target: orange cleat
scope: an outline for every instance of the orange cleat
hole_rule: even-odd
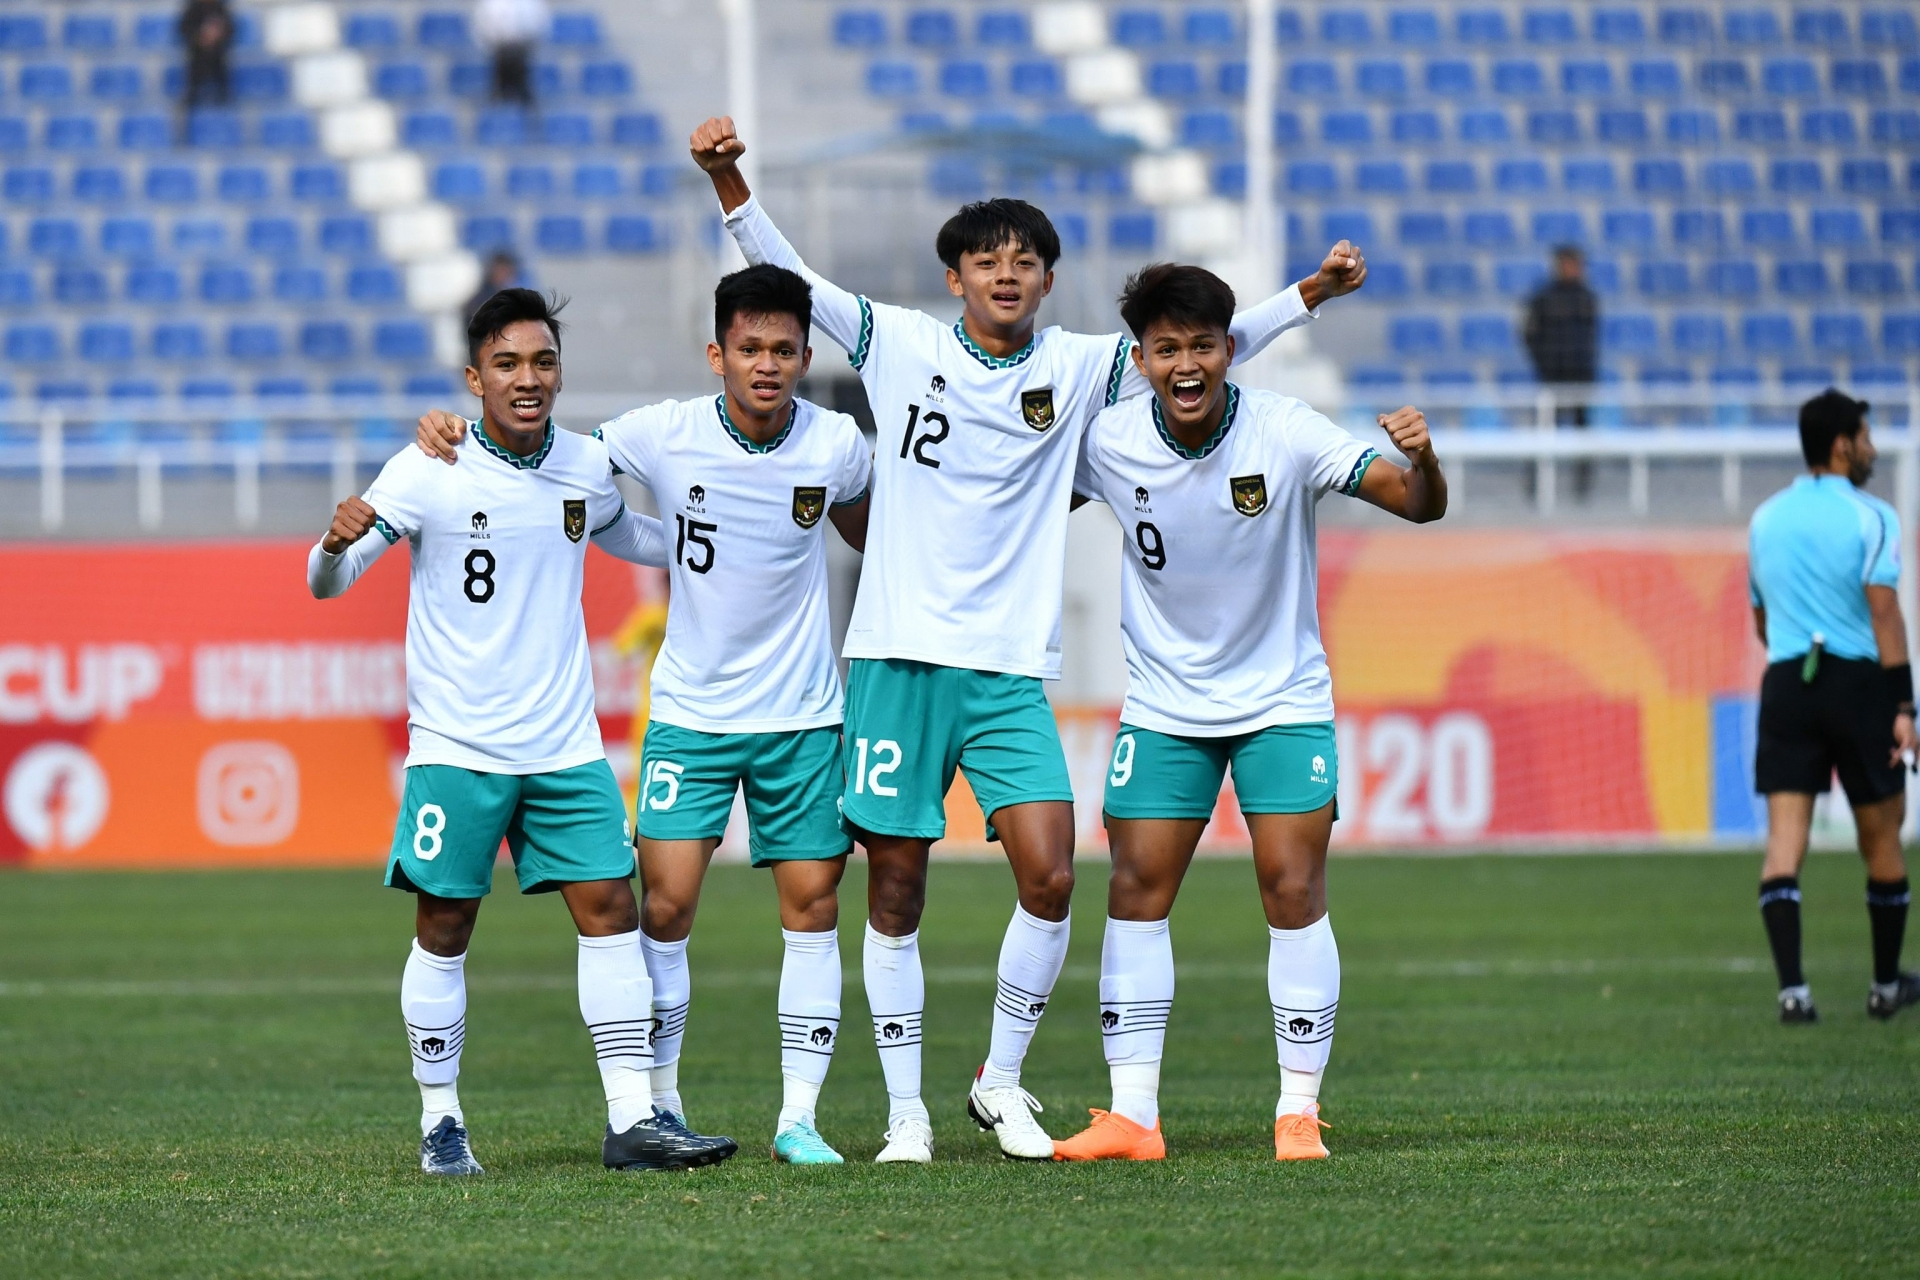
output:
[[[1111,1159],[1151,1161],[1166,1159],[1166,1149],[1158,1121],[1151,1130],[1117,1113],[1098,1109],[1090,1109],[1092,1121],[1088,1128],[1068,1139],[1053,1142],[1053,1159],[1057,1161],[1085,1161]]]
[[[1306,1113],[1283,1115],[1276,1119],[1274,1131],[1276,1159],[1280,1161],[1314,1159],[1326,1159],[1330,1154],[1319,1135],[1319,1130],[1333,1127],[1320,1119],[1317,1104],[1310,1104]]]

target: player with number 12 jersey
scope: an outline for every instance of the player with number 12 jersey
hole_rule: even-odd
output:
[[[1039,1106],[1020,1086],[1020,1066],[1064,961],[1072,880],[1072,791],[1043,680],[1058,677],[1068,505],[1080,438],[1092,415],[1147,386],[1129,362],[1130,338],[1035,328],[1061,246],[1045,213],[1021,201],[993,200],[965,207],[942,228],[936,246],[964,315],[955,323],[855,296],[810,272],[755,200],[736,164],[744,149],[728,120],[709,120],[692,138],[693,156],[714,182],[729,230],[748,260],[790,267],[812,283],[817,325],[847,351],[865,386],[878,429],[871,539],[843,652],[849,660],[844,817],[867,847],[871,879],[865,974],[892,1105],[888,1158],[927,1159],[932,1144],[919,1084],[920,1023],[924,996],[916,939],[929,845],[945,833],[944,797],[960,767],[1014,870],[1019,901],[1003,947],[990,1051],[969,1096],[968,1113],[1013,1158],[1050,1159],[1053,1144],[1031,1115]],[[1311,314],[1301,288],[1291,288],[1234,321],[1246,356]],[[1343,255],[1323,274],[1351,289],[1365,269]],[[1314,280],[1315,298],[1344,290]]]

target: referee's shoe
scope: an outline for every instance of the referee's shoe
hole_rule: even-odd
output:
[[[1870,988],[1867,1004],[1867,1013],[1875,1019],[1888,1020],[1905,1007],[1920,1002],[1920,973],[1906,971],[1900,973],[1894,981],[1886,984],[1874,983]]]

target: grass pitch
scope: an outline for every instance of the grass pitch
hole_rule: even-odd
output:
[[[1173,920],[1180,977],[1163,1081],[1165,1165],[1035,1166],[1007,1164],[962,1115],[965,1087],[987,1041],[994,956],[1013,898],[1003,866],[936,864],[922,941],[929,976],[926,1075],[938,1142],[934,1167],[873,1167],[886,1109],[857,974],[863,885],[855,868],[844,895],[845,1037],[822,1101],[820,1128],[851,1160],[843,1169],[779,1168],[764,1155],[779,1097],[774,998],[779,942],[770,883],[742,867],[715,870],[693,943],[694,1007],[681,1079],[696,1125],[740,1137],[743,1153],[725,1167],[686,1175],[610,1175],[598,1166],[599,1084],[573,995],[574,942],[557,898],[519,899],[506,881],[484,909],[469,967],[472,1008],[461,1090],[486,1178],[429,1182],[413,1171],[417,1108],[396,1001],[411,904],[364,874],[18,875],[0,879],[0,1275],[302,1276],[1291,1275],[1703,1276],[1914,1275],[1920,1199],[1920,1009],[1887,1026],[1865,1018],[1866,934],[1858,860],[1817,856],[1806,874],[1809,973],[1827,1021],[1817,1027],[1780,1028],[1753,898],[1757,857],[1336,859],[1331,890],[1345,973],[1339,1032],[1324,1096],[1331,1161],[1279,1167],[1269,1145],[1276,1072],[1264,987],[1265,933],[1244,861],[1197,864]],[[1026,1071],[1051,1132],[1064,1136],[1107,1096],[1095,1014],[1104,875],[1083,863],[1072,956]]]

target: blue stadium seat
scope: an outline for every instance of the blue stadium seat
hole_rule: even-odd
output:
[[[253,394],[256,399],[267,401],[300,401],[311,395],[311,386],[305,378],[289,375],[277,375],[256,379],[253,388]]]
[[[51,258],[71,258],[79,256],[83,250],[83,240],[80,225],[75,219],[64,217],[37,217],[28,226],[27,247],[35,256]]]
[[[1819,312],[1812,316],[1812,348],[1821,355],[1871,355],[1872,345],[1865,317],[1855,312]]]
[[[1770,95],[1788,97],[1814,97],[1819,93],[1819,78],[1813,63],[1809,59],[1798,57],[1768,58],[1763,65],[1762,80],[1764,91]]]
[[[150,151],[170,149],[174,141],[174,128],[166,116],[142,113],[129,113],[121,117],[117,129],[117,141],[120,149]]]
[[[1920,313],[1887,313],[1882,316],[1880,341],[1883,349],[1890,355],[1905,355],[1920,354]]]
[[[970,156],[958,155],[936,156],[929,168],[929,186],[934,193],[944,198],[968,201],[980,198],[986,194],[987,180],[984,168],[978,160]]]
[[[145,90],[141,68],[131,65],[104,64],[95,66],[89,71],[88,86],[89,95],[97,101],[112,103],[131,103],[143,98]]]
[[[1703,59],[1697,66],[1696,78],[1702,92],[1710,94],[1734,94],[1743,95],[1752,91],[1747,62],[1734,58]]]
[[[584,220],[576,214],[551,214],[538,217],[535,226],[535,243],[542,252],[559,255],[583,254],[589,246]]]
[[[1719,117],[1715,111],[1701,109],[1676,109],[1668,111],[1665,122],[1665,139],[1669,145],[1681,147],[1717,147],[1720,141]]]
[[[1879,228],[1882,241],[1891,245],[1912,245],[1920,242],[1920,210],[1886,208],[1881,210]]]
[[[1859,210],[1851,207],[1814,208],[1811,219],[1811,242],[1823,249],[1838,247],[1850,249],[1865,247],[1869,239],[1865,222]]]
[[[260,146],[288,150],[306,150],[316,145],[317,138],[311,117],[299,112],[274,112],[261,114],[258,124],[257,137]]]
[[[1649,259],[1639,263],[1636,279],[1639,292],[1645,296],[1658,299],[1676,299],[1686,297],[1691,291],[1691,272],[1687,262],[1679,259]]]
[[[1743,301],[1755,297],[1759,290],[1759,275],[1757,265],[1750,260],[1721,260],[1707,264],[1705,281],[1708,292],[1714,296],[1733,301]]]
[[[1474,64],[1466,60],[1449,58],[1430,60],[1425,66],[1425,81],[1428,92],[1439,96],[1456,97],[1468,97],[1478,92],[1478,77]]]
[[[115,18],[109,15],[82,13],[70,13],[64,20],[62,31],[62,42],[68,49],[93,53],[108,51],[116,47],[117,37]]]
[[[350,300],[365,305],[389,306],[400,302],[404,297],[404,289],[400,276],[393,268],[381,263],[363,263],[350,269],[347,274],[345,293]]]
[[[260,256],[275,258],[288,258],[300,252],[302,245],[299,225],[294,219],[277,216],[260,216],[249,219],[245,232],[245,242],[249,251]]]
[[[419,15],[416,26],[416,43],[426,47],[447,50],[458,50],[470,47],[470,38],[465,14],[459,12],[429,11]]]
[[[1791,355],[1798,345],[1798,337],[1792,316],[1782,312],[1767,312],[1747,315],[1741,322],[1742,345],[1749,354],[1762,357]]]
[[[1322,141],[1335,145],[1370,145],[1374,137],[1370,115],[1363,111],[1329,111],[1322,114]]]
[[[345,197],[345,182],[339,168],[331,164],[310,163],[293,166],[289,178],[289,192],[294,200],[311,203],[336,203]]]
[[[1218,64],[1215,77],[1215,87],[1217,92],[1224,96],[1242,99],[1246,94],[1247,66],[1244,61],[1229,59]]]
[[[172,226],[171,243],[175,252],[182,254],[217,253],[225,250],[227,225],[223,217],[177,217]]]
[[[455,61],[447,68],[447,92],[456,97],[475,99],[483,99],[490,96],[492,81],[491,67],[486,63],[476,59]],[[537,67],[533,75],[539,80]]]
[[[72,194],[77,201],[93,204],[118,204],[126,199],[127,188],[123,172],[117,165],[87,164],[75,167],[72,176]]]
[[[1638,8],[1601,7],[1593,10],[1591,17],[1591,32],[1593,40],[1603,44],[1624,45],[1639,44],[1647,38],[1647,32],[1643,15]]]
[[[1113,214],[1109,219],[1108,228],[1109,243],[1114,249],[1148,251],[1152,249],[1157,239],[1158,228],[1155,216],[1148,211]]]
[[[1801,195],[1818,194],[1824,187],[1824,176],[1818,160],[1802,159],[1774,160],[1769,167],[1769,189],[1779,195]]]
[[[1015,95],[1025,97],[1051,98],[1059,96],[1063,91],[1064,81],[1058,64],[1048,59],[1023,59],[1012,64],[1010,71],[1010,88]]]
[[[1364,244],[1374,241],[1372,216],[1364,209],[1336,209],[1327,211],[1321,218],[1320,233],[1322,239],[1329,244],[1345,239]]]
[[[443,148],[455,145],[459,139],[459,129],[454,117],[446,112],[434,110],[409,112],[402,120],[401,139],[408,148],[423,149]]]
[[[1289,63],[1287,70],[1287,87],[1289,92],[1304,95],[1331,96],[1340,93],[1340,81],[1337,67],[1332,61],[1323,59],[1297,59]]]
[[[509,166],[506,176],[506,194],[513,199],[544,202],[550,199],[558,189],[558,183],[551,167],[543,163],[522,162]]]
[[[1371,19],[1367,11],[1355,8],[1331,8],[1321,11],[1320,36],[1325,43],[1364,46],[1373,43],[1374,35]]]
[[[1517,239],[1511,215],[1503,210],[1470,210],[1463,216],[1462,227],[1463,238],[1469,246],[1485,249],[1505,248],[1514,244]]]
[[[1833,93],[1842,96],[1877,98],[1885,95],[1888,88],[1883,65],[1876,59],[1835,59],[1830,66],[1830,86]]]
[[[8,326],[5,338],[5,356],[10,363],[23,364],[39,364],[52,363],[60,358],[62,345],[59,332],[54,326],[45,324],[19,323]]]
[[[1779,260],[1774,267],[1774,289],[1785,297],[1815,299],[1826,296],[1829,291],[1828,275],[1825,263],[1817,258]]]
[[[573,196],[579,199],[607,199],[617,197],[624,193],[626,185],[619,168],[611,164],[595,162],[581,162],[574,167],[570,190]]]
[[[22,204],[44,204],[54,198],[54,177],[51,169],[39,166],[9,167],[0,178],[0,192],[9,203]]]
[[[1519,96],[1542,96],[1545,92],[1545,77],[1539,63],[1531,59],[1508,58],[1495,61],[1492,71],[1493,90],[1496,94]]]
[[[626,61],[603,59],[583,63],[580,72],[580,89],[584,96],[601,98],[624,97],[633,94],[634,84],[631,70]]]
[[[233,67],[230,73],[231,92],[235,101],[243,103],[264,104],[276,104],[284,102],[288,96],[290,86],[286,69],[275,63],[243,63]]]
[[[1461,318],[1459,329],[1459,348],[1465,356],[1479,358],[1492,358],[1512,355],[1517,348],[1511,317],[1496,313],[1470,313]]]
[[[1844,108],[1833,107],[1804,110],[1801,114],[1800,141],[1823,146],[1851,146],[1857,142],[1856,121],[1853,112]]]
[[[1611,209],[1604,212],[1602,218],[1602,239],[1606,244],[1616,247],[1644,248],[1651,247],[1656,239],[1656,230],[1652,213],[1645,209]]]
[[[1183,36],[1189,45],[1236,46],[1240,40],[1233,11],[1215,8],[1194,8],[1186,11],[1183,21]],[[1025,43],[1025,26],[1022,18],[1022,38],[1021,43]],[[983,37],[981,43],[989,43]]]
[[[1796,43],[1811,46],[1833,47],[1846,44],[1851,36],[1845,14],[1839,8],[1796,8],[1792,20],[1793,38]]]
[[[1338,188],[1338,179],[1333,164],[1317,161],[1292,162],[1287,166],[1285,178],[1288,191],[1297,195],[1332,195]]]
[[[1197,95],[1201,88],[1200,68],[1192,61],[1159,60],[1149,65],[1147,80],[1149,93],[1157,97],[1180,98]]]
[[[1632,94],[1639,97],[1677,97],[1682,93],[1684,81],[1678,64],[1671,59],[1657,58],[1653,59],[1636,59],[1629,65],[1629,83]]]
[[[1505,111],[1497,108],[1462,110],[1458,122],[1460,141],[1469,145],[1504,146],[1512,141],[1512,133],[1509,119]]]
[[[880,11],[869,9],[849,9],[839,11],[834,15],[832,29],[834,44],[845,48],[870,49],[884,46],[888,39],[886,18]]]
[[[72,151],[92,151],[98,147],[99,137],[96,120],[92,115],[59,114],[47,117],[43,131],[43,144],[50,149]]]
[[[225,350],[228,357],[237,361],[253,363],[277,360],[283,353],[282,335],[278,325],[255,321],[230,323],[226,335]]]
[[[602,44],[602,35],[597,15],[589,11],[556,12],[552,19],[548,40],[553,47],[573,49],[597,49]]]
[[[1865,47],[1906,51],[1920,46],[1920,35],[1913,12],[1904,8],[1869,9],[1861,12],[1860,41]]]
[[[303,323],[299,329],[298,346],[302,358],[317,361],[338,361],[347,359],[353,354],[354,346],[351,326],[336,320],[316,320]]]
[[[1713,36],[1711,20],[1705,10],[1696,7],[1668,6],[1660,9],[1657,20],[1658,38],[1665,43],[1680,45],[1697,45],[1711,40]]]
[[[1359,62],[1356,73],[1356,83],[1358,90],[1363,96],[1383,98],[1402,98],[1409,92],[1409,83],[1405,65],[1397,60],[1369,59]]]
[[[1579,40],[1578,27],[1572,11],[1561,8],[1529,8],[1522,14],[1522,31],[1524,40],[1529,44],[1550,45],[1572,44]]]
[[[140,13],[136,19],[134,42],[141,50],[169,50],[177,44],[177,13],[164,12],[160,13]]]
[[[146,198],[156,203],[183,204],[197,203],[199,196],[198,171],[181,165],[157,164],[147,168],[143,184]]]
[[[1414,358],[1438,356],[1446,350],[1446,343],[1443,325],[1437,317],[1416,315],[1395,317],[1388,325],[1388,348],[1397,355]]]
[[[1299,145],[1303,136],[1299,116],[1295,111],[1275,111],[1272,128],[1272,134],[1276,147],[1289,147]]]
[[[1726,316],[1715,312],[1680,312],[1673,317],[1671,333],[1671,345],[1678,354],[1689,356],[1717,356],[1723,353],[1727,345]]]
[[[1232,115],[1224,111],[1191,111],[1184,114],[1181,126],[1182,145],[1201,148],[1222,148],[1237,145],[1237,130]]]
[[[1580,125],[1579,118],[1574,111],[1562,108],[1536,110],[1529,112],[1527,132],[1529,141],[1537,145],[1549,147],[1568,145],[1580,141]]]
[[[397,48],[401,43],[401,33],[398,21],[393,16],[384,13],[360,12],[348,16],[343,28],[343,41],[349,47],[362,50]]]
[[[1617,146],[1641,146],[1649,140],[1650,132],[1645,112],[1638,108],[1607,108],[1598,112],[1596,119],[1596,132],[1600,141]]]
[[[99,239],[101,251],[111,256],[136,258],[150,257],[155,251],[157,238],[153,222],[145,216],[117,216],[103,219],[100,226]]]
[[[1428,192],[1436,194],[1465,194],[1478,191],[1478,171],[1471,161],[1455,160],[1429,162],[1424,168],[1424,187]]]
[[[973,98],[989,96],[993,89],[991,73],[986,63],[970,59],[950,59],[941,64],[939,75],[939,90],[947,96]]]
[[[1405,145],[1419,145],[1438,144],[1442,139],[1442,126],[1438,113],[1425,109],[1395,110],[1390,119],[1390,136],[1395,143]]]
[[[1719,209],[1696,209],[1684,208],[1674,210],[1671,220],[1671,236],[1677,244],[1689,247],[1708,247],[1720,245],[1725,240],[1724,219]]]
[[[1398,160],[1361,161],[1355,168],[1355,186],[1360,192],[1379,195],[1402,195],[1407,193],[1411,186],[1405,166]]]
[[[1875,144],[1911,148],[1920,143],[1920,111],[1908,110],[1876,110],[1871,116],[1870,137]]]
[[[1728,44],[1757,47],[1780,44],[1784,36],[1776,12],[1769,8],[1729,8],[1723,16],[1723,31]]]
[[[977,44],[987,47],[1022,49],[1028,47],[1031,38],[1026,13],[1015,9],[991,9],[981,11],[975,18],[974,39]],[[1194,20],[1199,13],[1212,11],[1197,11],[1188,15],[1188,38],[1191,42]]]
[[[920,91],[919,70],[913,63],[887,60],[877,60],[869,64],[866,75],[866,88],[870,95],[886,98],[903,98],[917,96]]]
[[[1632,312],[1626,313],[1604,312],[1601,319],[1600,341],[1602,349],[1612,356],[1642,356],[1652,354],[1660,349],[1658,326],[1652,314]]]
[[[214,262],[203,267],[199,276],[198,295],[203,301],[216,304],[238,305],[253,302],[256,292],[253,274],[246,265],[236,262]]]
[[[189,118],[187,126],[188,141],[191,146],[228,151],[241,147],[245,141],[242,123],[237,114],[227,110],[203,108],[194,111]]]
[[[1577,210],[1538,210],[1531,217],[1531,233],[1534,243],[1547,246],[1584,243],[1587,237],[1584,219]]]
[[[1387,14],[1387,34],[1390,42],[1429,49],[1441,42],[1441,27],[1438,14],[1431,9],[1419,8],[1393,8]]]
[[[661,138],[660,118],[652,112],[629,111],[616,114],[612,122],[610,138],[614,146],[646,149],[658,146]]]
[[[392,100],[415,100],[427,97],[432,90],[428,71],[425,65],[416,61],[387,61],[378,66],[374,74],[374,91],[381,97]]]
[[[1746,196],[1754,193],[1758,186],[1752,164],[1744,159],[1719,159],[1708,161],[1701,170],[1702,185],[1709,194],[1722,197]]]
[[[1784,208],[1756,208],[1746,210],[1741,217],[1742,242],[1752,247],[1775,248],[1789,246],[1795,242],[1796,236],[1793,219],[1790,211]]]
[[[1450,234],[1447,217],[1444,213],[1427,211],[1423,212],[1402,212],[1398,219],[1398,238],[1402,244],[1412,247],[1425,247],[1443,245],[1449,242]]]
[[[644,215],[614,215],[607,219],[605,230],[606,248],[615,253],[652,253],[666,250],[669,242],[664,228],[652,218]]]
[[[188,402],[213,402],[231,400],[236,392],[231,379],[217,376],[187,377],[181,381],[179,391],[181,399]]]
[[[908,44],[925,49],[946,49],[960,43],[959,25],[954,14],[948,10],[920,9],[910,13],[907,20],[906,39]]]
[[[1427,294],[1442,298],[1469,298],[1478,295],[1480,288],[1477,267],[1472,261],[1430,261],[1425,268],[1423,284]]]
[[[1747,144],[1771,146],[1785,144],[1788,138],[1788,130],[1784,113],[1776,108],[1744,108],[1735,113],[1735,135],[1738,140]]]
[[[81,360],[90,363],[120,365],[131,363],[135,358],[135,343],[132,326],[122,321],[90,321],[80,327],[78,338],[78,353]]]
[[[1509,44],[1512,38],[1505,11],[1493,8],[1462,8],[1455,14],[1455,37],[1460,43],[1499,46]]]
[[[1503,194],[1518,195],[1544,194],[1549,186],[1545,163],[1536,159],[1527,158],[1504,160],[1496,163],[1494,188]]]
[[[474,140],[479,146],[493,148],[506,148],[524,145],[531,140],[529,113],[516,107],[487,107],[477,115],[474,127]]]
[[[21,66],[18,73],[18,94],[24,101],[40,104],[63,102],[74,94],[71,70],[65,63],[29,63]]]
[[[263,168],[253,165],[228,165],[221,169],[217,178],[217,190],[220,199],[231,203],[257,203],[268,198],[270,188],[267,173]]]
[[[1841,189],[1849,195],[1876,197],[1890,194],[1892,190],[1892,175],[1890,166],[1884,158],[1844,158],[1841,163]]]
[[[131,302],[153,305],[171,305],[178,302],[183,294],[179,273],[172,266],[158,265],[136,265],[128,269],[123,286],[123,296]]]
[[[431,341],[425,324],[416,320],[391,320],[378,323],[374,328],[373,341],[376,356],[389,360],[411,362],[427,358],[431,351]]]
[[[328,292],[327,272],[319,268],[308,266],[284,265],[276,269],[273,279],[272,294],[276,301],[296,305],[311,305],[326,300]]]
[[[1615,90],[1611,64],[1600,60],[1570,58],[1562,62],[1560,82],[1562,92],[1571,95],[1595,96],[1611,94]]]

